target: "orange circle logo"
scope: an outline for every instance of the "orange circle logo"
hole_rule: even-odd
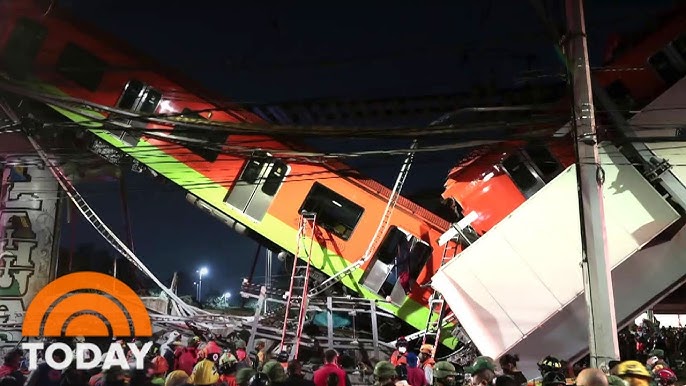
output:
[[[79,272],[60,277],[49,284],[38,293],[28,308],[24,318],[21,334],[25,337],[111,337],[152,336],[152,327],[149,315],[142,301],[134,291],[118,279],[101,273],[91,272]]]

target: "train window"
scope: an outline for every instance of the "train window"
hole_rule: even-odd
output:
[[[680,36],[672,42],[672,46],[682,59],[682,60],[686,61],[686,34],[683,34]]]
[[[41,25],[29,19],[20,19],[17,22],[3,50],[2,61],[3,68],[12,76],[18,78],[23,78],[32,70],[34,61],[47,35],[47,29]]]
[[[317,214],[317,223],[323,228],[344,240],[348,240],[359,221],[364,211],[364,209],[341,195],[324,186],[316,181],[299,210],[298,214],[304,210],[308,212],[313,212]]]
[[[544,184],[534,173],[527,164],[527,161],[521,153],[517,152],[517,153],[512,154],[502,161],[501,165],[510,176],[515,184],[526,198],[530,197]]]
[[[144,83],[132,78],[125,86],[116,105],[118,108],[147,115],[153,114],[161,102],[162,94],[158,91]],[[108,129],[112,134],[119,137],[122,141],[132,146],[136,146],[140,140],[141,133],[137,131],[125,131],[114,129]],[[143,130],[146,126],[144,122],[139,122],[128,119],[117,118],[117,120],[136,128]]]
[[[265,180],[261,191],[269,196],[274,196],[278,190],[282,183],[285,178],[288,169],[287,165],[282,162],[278,160],[275,160],[271,169]]]
[[[63,50],[58,59],[57,66],[58,72],[68,79],[85,88],[92,92],[97,91],[104,75],[105,66],[105,62],[91,53],[73,43],[68,43]]]
[[[525,150],[528,155],[529,156],[540,173],[540,176],[547,182],[554,178],[562,168],[561,164],[553,155],[545,145],[537,144],[530,144],[526,146]]]
[[[263,157],[254,157],[249,159],[246,165],[238,179],[239,182],[246,183],[251,185],[257,183],[260,178],[264,165],[267,160]]]
[[[229,137],[228,132],[220,130],[215,130],[195,129],[186,125],[179,124],[174,127],[172,131],[173,135],[181,136],[208,142],[208,145],[214,147],[219,147],[224,145]],[[190,144],[187,148],[204,159],[209,162],[215,162],[221,152],[218,150],[209,149],[202,145],[194,146]],[[182,113],[183,117],[205,120],[205,118],[189,109],[185,108]]]
[[[118,103],[117,102],[117,107],[121,109],[128,110],[133,110],[135,107],[145,88],[145,84],[139,81],[135,80],[131,80],[126,85]]]
[[[155,112],[161,101],[162,97],[162,93],[140,81],[133,79],[126,84],[117,104],[118,108],[133,112],[137,112],[145,114],[151,114]]]
[[[649,64],[653,67],[663,80],[666,83],[671,86],[679,80],[684,74],[676,68],[670,60],[668,56],[665,52],[661,51],[651,56],[648,60]]]

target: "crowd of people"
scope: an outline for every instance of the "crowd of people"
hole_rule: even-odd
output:
[[[177,386],[193,385],[218,386],[350,386],[354,385],[400,386],[680,386],[677,375],[682,366],[684,334],[683,329],[668,329],[642,326],[624,331],[620,337],[622,356],[628,360],[614,362],[604,371],[587,368],[582,361],[571,365],[550,356],[539,361],[540,376],[531,381],[516,367],[519,359],[516,355],[506,354],[496,360],[484,356],[478,357],[469,367],[433,358],[433,346],[426,344],[414,347],[402,337],[397,340],[395,350],[387,360],[355,360],[334,350],[317,349],[307,363],[289,359],[288,351],[277,352],[266,347],[266,342],[258,340],[249,354],[246,342],[237,337],[228,342],[224,340],[221,345],[214,340],[197,336],[187,339],[173,330],[161,344],[154,344],[145,361],[145,369],[127,370],[117,366],[106,369],[79,370],[73,366],[63,370],[56,370],[50,367],[40,353],[38,368],[29,372],[24,351],[17,349],[6,354],[0,370],[0,386],[141,386],[154,385]],[[131,364],[136,361],[125,341],[118,341]],[[60,364],[64,359],[64,352],[55,350],[52,359]],[[140,348],[144,343],[138,340],[133,343]]]

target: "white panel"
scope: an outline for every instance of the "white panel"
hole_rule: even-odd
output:
[[[686,76],[678,82],[629,120],[632,127],[638,137],[675,137],[677,128],[686,129],[686,110],[683,105],[686,100]],[[686,184],[686,137],[684,142],[656,142],[644,144],[658,156],[667,160],[673,165],[672,172],[682,183]]]
[[[468,331],[475,331],[474,335],[470,334],[471,339],[479,342],[479,348],[484,353],[499,352],[500,348],[508,345],[513,336],[524,337],[514,323],[505,323],[509,320],[505,313],[491,296],[469,268],[464,266],[461,271],[455,272],[442,271],[436,274],[432,279],[432,285],[438,288],[444,288],[442,293],[449,303],[452,310],[459,310],[458,314],[461,325]]]
[[[460,320],[467,314],[469,321],[462,323],[466,331],[483,354],[497,357],[508,351],[517,352],[519,346],[528,344],[530,334],[541,328],[545,330],[563,324],[563,329],[535,343],[539,348],[562,356],[579,351],[574,339],[582,345],[586,344],[586,322],[584,317],[578,318],[578,300],[583,304],[582,290],[579,218],[575,167],[570,167],[457,257],[445,265],[433,280],[432,285],[443,294]],[[628,257],[678,219],[679,215],[614,147],[607,145],[610,155],[601,148],[602,164],[605,175],[604,194],[608,249],[611,265],[617,266]],[[637,286],[636,280],[629,280],[627,285]],[[467,274],[475,271],[477,278]],[[566,304],[566,311],[558,312]]]
[[[506,220],[497,225],[505,238],[524,260],[545,286],[556,297],[559,307],[568,303],[583,290],[579,256],[581,252],[578,222],[569,221],[569,218],[578,218],[578,200],[576,190],[576,177],[573,169],[566,169],[554,184],[546,185],[545,197],[529,200],[523,204],[528,210],[516,211]],[[532,222],[530,218],[522,217],[541,210],[548,210],[545,221],[554,225],[547,226],[523,225]],[[551,198],[553,202],[546,202],[544,198]],[[536,226],[536,231],[532,231],[532,226]],[[566,248],[559,248],[562,244]]]
[[[560,308],[560,304],[523,259],[519,255],[505,239],[499,229],[493,229],[488,233],[495,233],[489,238],[489,242],[481,245],[481,253],[465,260],[487,291],[505,312],[506,320],[501,321],[502,324],[515,324],[519,331],[526,333],[534,328],[543,320]],[[517,278],[517,281],[526,283],[526,285],[509,285],[512,277]],[[488,269],[484,269],[484,260],[488,260]],[[509,341],[507,346],[501,348],[501,350],[507,349]]]
[[[677,288],[683,283],[686,273],[686,228],[682,228],[676,236],[667,242],[647,247],[632,256],[612,271],[616,316],[620,327],[633,322],[636,316],[660,300],[660,296],[668,295],[667,291]],[[528,378],[538,375],[536,362],[547,355],[554,353],[562,358],[568,359],[579,358],[588,352],[587,329],[587,311],[584,296],[579,296],[561,312],[549,320],[540,328],[534,331],[525,339],[517,343],[509,352],[519,353],[520,359],[518,367]]]

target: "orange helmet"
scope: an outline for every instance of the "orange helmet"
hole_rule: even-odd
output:
[[[152,359],[152,365],[153,373],[157,375],[160,374],[164,374],[169,370],[169,366],[167,360],[163,357],[159,355]]]

